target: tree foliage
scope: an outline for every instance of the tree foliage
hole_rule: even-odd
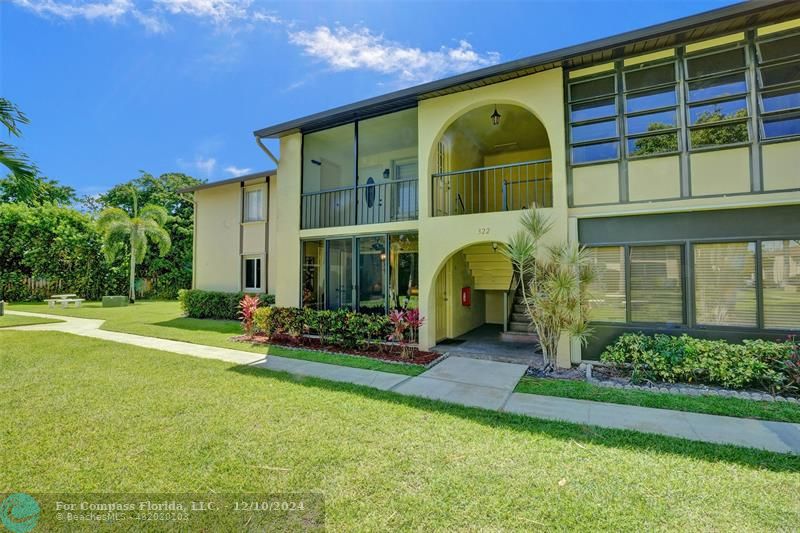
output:
[[[735,122],[694,129],[690,132],[692,147],[713,146],[719,146],[747,142],[749,138],[747,124],[743,122]],[[678,141],[676,132],[650,135],[636,139],[629,155],[638,156],[674,152],[678,152]],[[747,109],[742,109],[726,115],[720,108],[700,113],[695,122],[696,126],[712,124],[718,122],[747,118]],[[674,125],[658,122],[653,122],[648,125],[647,132],[655,132],[663,130],[674,129]]]
[[[36,168],[26,155],[13,145],[0,141],[0,163],[10,171],[12,175],[17,177],[21,186],[32,190],[34,186],[34,179]],[[27,116],[12,102],[0,96],[0,122],[7,130],[10,137],[21,137],[20,125],[29,124]]]
[[[589,300],[588,287],[594,277],[594,271],[583,248],[565,243],[547,246],[543,244],[553,224],[537,209],[527,209],[521,216],[521,229],[503,246],[503,252],[511,262],[521,287],[526,313],[536,330],[544,356],[545,370],[553,369],[557,362],[557,348],[562,335],[566,334],[585,343],[590,333],[588,325]]]
[[[199,179],[180,173],[167,173],[157,177],[143,172],[139,178],[117,185],[97,199],[98,204],[105,207],[117,207],[131,214],[133,207],[131,189],[135,190],[140,203],[160,206],[167,210],[169,217],[163,227],[169,235],[172,245],[169,251],[163,256],[159,255],[156,243],[150,243],[148,252],[138,268],[139,276],[153,281],[153,295],[163,298],[176,298],[180,289],[191,287],[192,275],[192,246],[194,207],[189,195],[182,195],[176,191],[202,183]]]
[[[100,214],[97,221],[97,226],[103,236],[103,249],[109,262],[113,262],[120,250],[126,249],[128,253],[129,277],[129,299],[135,302],[136,294],[135,282],[136,278],[136,265],[145,259],[148,249],[148,242],[158,247],[159,255],[163,256],[168,252],[171,246],[171,240],[168,233],[164,228],[169,216],[165,208],[156,205],[148,204],[138,210],[136,189],[131,189],[132,205],[132,216],[122,209],[115,207],[106,208]]]
[[[0,204],[0,298],[15,301],[47,298],[54,292],[73,292],[85,298],[97,299],[106,294],[119,294],[125,287],[125,268],[108,265],[102,252],[102,239],[91,217],[69,208],[48,204],[33,206],[20,203],[14,204]],[[30,278],[36,282],[32,287],[25,281]]]
[[[52,204],[62,206],[69,206],[78,200],[74,188],[59,183],[55,180],[36,174],[30,179],[22,179],[17,175],[10,173],[7,177],[0,179],[0,203],[22,203],[30,205]]]

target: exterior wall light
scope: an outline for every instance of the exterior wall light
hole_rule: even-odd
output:
[[[491,116],[490,116],[492,124],[495,126],[498,126],[500,122],[501,116],[498,112],[495,104],[494,110]]]

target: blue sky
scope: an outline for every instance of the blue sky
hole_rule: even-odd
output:
[[[76,188],[80,194],[94,194],[138,175],[140,169],[155,174],[178,170],[210,181],[270,167],[270,162],[254,143],[252,131],[265,126],[418,83],[720,7],[731,1],[679,0],[480,2],[281,2],[218,0],[0,0],[0,95],[15,101],[32,120],[18,144],[38,165],[44,174]]]

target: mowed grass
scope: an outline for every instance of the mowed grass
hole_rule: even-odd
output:
[[[178,301],[140,301],[135,304],[124,307],[110,308],[103,308],[100,302],[86,302],[80,308],[50,309],[44,304],[34,303],[14,304],[8,308],[12,310],[106,320],[101,329],[121,332],[246,351],[262,354],[266,353],[279,356],[408,375],[417,375],[425,371],[424,366],[393,363],[374,359],[308,350],[298,350],[275,346],[268,346],[232,341],[231,337],[243,334],[238,321],[198,319],[184,317]]]
[[[41,324],[62,322],[60,320],[41,317],[35,317],[5,314],[0,317],[0,328]]]
[[[765,420],[800,423],[800,406],[792,403],[749,400],[729,397],[677,395],[651,392],[608,388],[581,381],[525,377],[520,380],[516,388],[517,392],[640,406],[719,415],[761,419]]]
[[[332,530],[443,530],[466,529],[517,530],[734,530],[741,531],[794,530],[800,522],[800,458],[790,456],[621,431],[585,427],[455,406],[359,387],[288,375],[53,332],[0,332],[0,443],[0,492],[293,492],[321,491],[326,501],[326,526]]]

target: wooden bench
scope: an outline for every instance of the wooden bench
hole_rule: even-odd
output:
[[[78,308],[82,305],[80,304],[86,300],[78,298],[51,298],[45,300],[48,304],[48,308],[55,308],[57,302],[60,304],[62,309],[66,309],[70,303],[74,304],[74,307]]]

